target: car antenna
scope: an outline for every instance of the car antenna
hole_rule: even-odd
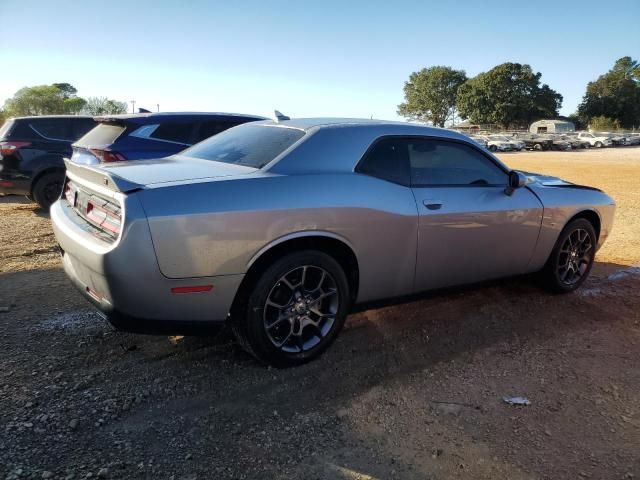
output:
[[[283,121],[290,120],[290,117],[283,114],[278,110],[274,110],[274,112],[276,119],[277,122]]]

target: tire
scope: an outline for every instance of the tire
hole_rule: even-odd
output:
[[[60,196],[63,188],[64,180],[64,173],[47,173],[38,179],[32,190],[32,195],[34,199],[39,206],[46,211],[49,211],[51,206]]]
[[[242,298],[237,302],[238,306],[232,314],[231,323],[233,332],[241,346],[261,362],[278,367],[288,367],[302,364],[319,356],[335,339],[342,328],[350,307],[349,285],[344,270],[333,257],[315,250],[306,250],[292,253],[280,258],[264,270]]]
[[[496,152],[497,150],[497,146],[493,145],[491,145],[488,147],[491,152]]]
[[[556,293],[567,293],[575,290],[581,286],[588,276],[593,265],[597,243],[597,237],[593,225],[583,217],[570,222],[561,232],[554,248],[542,272],[542,280],[545,287]]]
[[[533,145],[533,150],[540,151],[544,150],[542,144],[537,143]]]
[[[602,142],[598,141],[594,144],[595,149],[596,148],[602,148],[603,146]]]

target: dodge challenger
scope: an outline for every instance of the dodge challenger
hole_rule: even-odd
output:
[[[168,158],[87,166],[68,163],[63,195],[52,207],[51,216],[66,273],[79,290],[119,329],[142,332],[182,332],[228,322],[243,347],[261,361],[278,366],[297,365],[318,356],[336,338],[348,314],[356,305],[407,297],[424,291],[536,272],[548,288],[556,292],[572,292],[588,277],[596,252],[611,232],[615,202],[602,191],[549,177],[511,170],[493,155],[460,133],[413,124],[352,119],[298,119],[258,122],[237,126]]]

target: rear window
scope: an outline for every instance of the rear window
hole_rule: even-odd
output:
[[[10,130],[14,122],[12,120],[8,120],[4,122],[4,123],[0,128],[0,140],[4,140],[6,136],[8,136]]]
[[[150,136],[150,138],[174,142],[190,145],[195,122],[167,122],[159,125]]]
[[[109,145],[115,142],[118,137],[125,131],[126,127],[122,125],[114,123],[99,123],[96,127],[92,129],[78,140],[75,144],[87,146]]]
[[[271,161],[304,136],[304,131],[291,128],[266,125],[256,125],[246,124],[223,132],[200,143],[184,151],[182,155],[197,158],[258,168],[262,167]]]
[[[30,121],[31,128],[37,132],[41,136],[47,139],[58,140],[72,140],[70,128],[70,119],[63,118],[61,119],[35,119]]]

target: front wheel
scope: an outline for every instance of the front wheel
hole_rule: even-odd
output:
[[[260,361],[279,367],[299,365],[319,356],[335,339],[343,325],[349,309],[350,299],[347,277],[339,263],[330,256],[318,251],[308,250],[289,254],[277,260],[262,273],[248,295],[245,304],[232,313],[232,327],[241,346]]]
[[[489,150],[492,152],[496,152],[498,149],[496,145],[489,145]]]
[[[542,272],[542,278],[546,287],[557,293],[567,293],[579,288],[588,276],[593,265],[597,243],[597,237],[592,224],[588,220],[580,218],[571,222],[563,229],[549,258]]]
[[[533,149],[537,151],[541,151],[543,150],[543,146],[541,144],[537,143],[535,145],[534,143]]]
[[[602,148],[603,144],[601,143],[603,142],[597,141],[594,146],[596,147],[594,148]]]

